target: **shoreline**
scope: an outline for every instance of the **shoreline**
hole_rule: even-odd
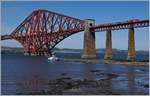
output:
[[[87,64],[112,64],[116,65],[114,64],[123,65],[136,66],[149,66],[149,62],[147,61],[131,61],[123,60],[125,61],[117,60],[109,60],[95,59],[86,59],[74,58],[76,59],[72,58],[65,58],[64,61],[67,62],[79,62]]]

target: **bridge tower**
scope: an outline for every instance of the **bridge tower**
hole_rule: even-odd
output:
[[[82,58],[90,58],[88,59],[92,58],[96,58],[96,54],[95,41],[95,31],[94,33],[91,29],[90,31],[90,27],[94,26],[95,24],[95,20],[91,19],[87,19],[85,20],[84,29],[84,44],[83,48],[84,46],[83,51]]]

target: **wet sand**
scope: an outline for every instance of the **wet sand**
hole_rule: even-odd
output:
[[[115,60],[107,60],[93,59],[79,59],[65,58],[64,61],[67,62],[78,62],[92,64],[121,64],[125,65],[138,66],[148,66],[149,64],[149,62],[147,61],[131,61],[123,60],[125,61],[121,60],[123,61]]]

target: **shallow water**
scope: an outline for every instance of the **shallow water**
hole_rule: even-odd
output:
[[[48,80],[56,79],[62,77],[62,74],[64,74],[68,77],[75,79],[104,79],[107,77],[104,75],[99,75],[99,73],[111,73],[119,75],[118,77],[111,79],[110,84],[109,84],[113,91],[120,91],[125,94],[148,94],[148,89],[150,89],[144,86],[144,85],[148,84],[149,78],[149,68],[147,67],[137,67],[121,65],[101,64],[85,64],[74,62],[61,62],[53,64],[49,62],[48,63],[47,57],[43,56],[26,56],[19,54],[2,54],[1,70],[2,70],[1,74],[2,84],[1,89],[2,94],[14,94],[23,93],[34,92],[38,92],[42,90],[47,90],[47,84]],[[76,56],[76,58],[79,54],[74,55],[72,54],[58,54],[59,57],[72,57]],[[91,70],[99,70],[99,72],[91,72]]]

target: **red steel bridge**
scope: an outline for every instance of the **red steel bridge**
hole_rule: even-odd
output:
[[[129,45],[128,52],[130,56],[128,57],[135,57],[134,38],[134,28],[144,27],[148,27],[149,25],[149,20],[139,20],[137,19],[120,22],[117,22],[105,24],[101,24],[95,25],[95,21],[91,19],[83,20],[53,12],[52,11],[44,10],[36,10],[31,13],[14,31],[10,34],[4,35],[1,36],[1,40],[14,39],[18,41],[23,46],[24,50],[25,53],[34,54],[44,54],[48,53],[51,54],[51,50],[60,42],[66,38],[76,33],[83,31],[85,31],[84,38],[84,47],[83,58],[92,58],[96,56],[95,53],[95,32],[107,31],[105,32],[107,32],[106,37],[107,35],[106,42],[106,58],[111,58],[112,53],[111,34],[111,30],[129,29]]]

